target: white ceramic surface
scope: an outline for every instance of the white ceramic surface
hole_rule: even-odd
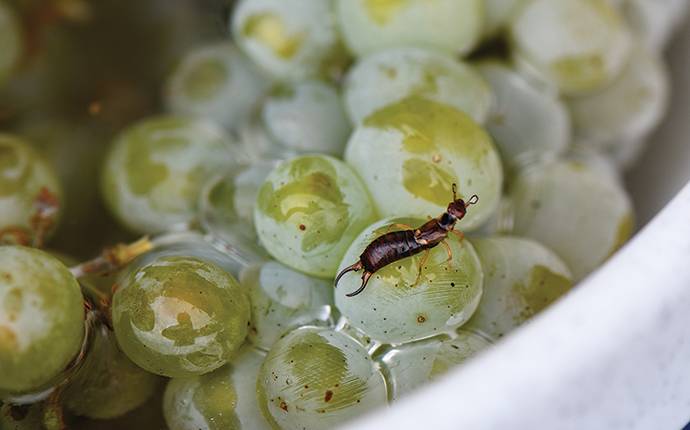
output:
[[[690,23],[686,23],[669,51],[673,82],[672,106],[668,119],[652,140],[652,144],[640,163],[629,175],[628,182],[635,198],[640,222],[644,224],[658,213],[628,245],[564,299],[485,353],[438,383],[421,390],[386,410],[351,424],[346,428],[361,430],[530,429],[616,430],[621,429],[679,429],[690,420],[690,183],[680,191],[690,178]]]

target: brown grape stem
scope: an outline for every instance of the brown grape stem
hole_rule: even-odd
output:
[[[151,250],[154,246],[148,237],[143,237],[135,242],[128,244],[119,244],[105,249],[100,256],[73,267],[69,269],[77,279],[92,275],[106,275],[114,272],[124,267],[137,257]]]

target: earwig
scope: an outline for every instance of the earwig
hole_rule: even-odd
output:
[[[387,233],[377,238],[368,245],[360,256],[359,261],[341,271],[334,280],[336,289],[340,279],[348,272],[357,272],[364,269],[361,286],[355,291],[345,295],[349,297],[356,296],[364,290],[371,276],[376,272],[386,266],[401,259],[415,255],[423,251],[431,249],[444,242],[448,235],[453,232],[462,238],[462,234],[454,230],[455,224],[465,216],[468,206],[478,203],[480,197],[473,195],[467,202],[457,198],[457,187],[454,183],[452,187],[453,195],[453,200],[448,206],[446,211],[440,217],[432,219],[416,229],[405,226],[405,230]],[[449,257],[452,255],[448,246]]]

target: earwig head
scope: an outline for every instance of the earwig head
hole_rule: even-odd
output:
[[[478,195],[474,195],[466,202],[462,199],[457,199],[457,187],[454,183],[452,187],[453,193],[453,201],[448,205],[447,212],[448,214],[457,220],[462,219],[465,215],[467,211],[467,207],[478,203],[479,199]]]

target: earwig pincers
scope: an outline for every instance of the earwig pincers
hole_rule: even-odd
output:
[[[452,187],[453,195],[453,200],[448,206],[446,211],[440,217],[432,219],[416,229],[399,224],[404,230],[387,233],[375,239],[368,245],[360,256],[358,261],[340,272],[335,279],[335,288],[340,280],[347,272],[356,272],[363,270],[361,286],[355,291],[346,295],[348,297],[356,296],[364,290],[371,276],[380,269],[394,262],[433,248],[440,244],[445,245],[450,259],[452,256],[450,248],[444,241],[451,232],[463,239],[462,233],[454,230],[456,223],[465,216],[468,206],[478,203],[480,197],[473,195],[467,202],[457,198],[457,187],[454,183]],[[421,263],[420,268],[421,275],[421,267],[425,263]]]

